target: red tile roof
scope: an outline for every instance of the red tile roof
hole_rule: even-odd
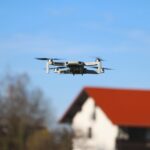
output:
[[[82,105],[86,100],[88,97],[92,97],[94,100],[97,106],[99,106],[113,123],[120,126],[127,126],[146,127],[150,127],[150,90],[145,90],[125,89],[124,89],[102,88],[87,87],[83,89],[79,95],[71,105],[65,114],[61,119],[60,122],[71,122],[75,114],[81,109]]]

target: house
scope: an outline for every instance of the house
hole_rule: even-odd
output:
[[[60,120],[60,123],[69,123],[72,128],[74,133],[73,144],[73,149],[76,150],[117,150],[150,150],[150,90],[125,89],[101,88],[85,87],[73,102],[65,113]]]

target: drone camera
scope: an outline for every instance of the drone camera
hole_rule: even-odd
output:
[[[67,67],[68,63],[68,62],[65,63]]]
[[[105,71],[104,67],[103,69],[102,67],[101,72],[104,73]]]

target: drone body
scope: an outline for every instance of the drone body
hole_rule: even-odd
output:
[[[60,59],[52,58],[35,58],[38,60],[43,60],[47,61],[46,64],[46,73],[49,73],[50,70],[52,70],[56,73],[61,74],[74,74],[72,75],[79,74],[97,74],[104,73],[104,70],[111,70],[108,68],[103,68],[102,65],[102,59],[98,58],[96,58],[96,61],[91,62],[75,61],[65,61],[63,62],[58,60]],[[56,67],[51,67],[51,66],[55,66]]]

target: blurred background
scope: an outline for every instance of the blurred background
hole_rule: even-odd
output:
[[[51,1],[47,0],[31,0],[22,1],[16,0],[12,1],[9,0],[0,2],[0,86],[0,113],[1,118],[0,123],[0,134],[2,135],[0,139],[0,148],[6,150],[15,149],[13,150],[30,149],[44,149],[45,144],[48,144],[45,149],[51,148],[57,146],[61,145],[61,149],[66,149],[66,144],[70,150],[70,139],[71,135],[69,127],[60,126],[56,123],[66,110],[68,106],[84,86],[92,86],[133,88],[146,89],[150,88],[149,80],[150,72],[149,68],[150,64],[149,58],[150,54],[150,8],[149,10],[150,3],[148,0],[144,1],[136,0],[123,0],[125,1],[113,0],[102,1],[96,0],[92,1],[88,0],[78,0],[74,1],[64,0]],[[52,73],[46,75],[44,69],[45,63],[36,61],[35,57],[57,57],[66,60],[94,61],[96,56],[104,59],[103,65],[114,69],[98,76],[87,75],[83,76],[59,75]],[[53,138],[52,143],[46,142]]]

